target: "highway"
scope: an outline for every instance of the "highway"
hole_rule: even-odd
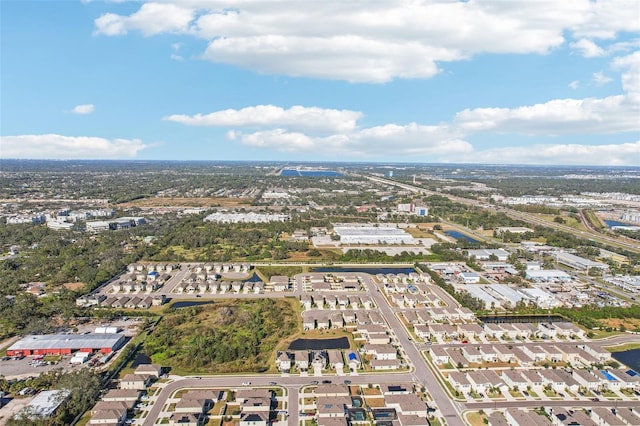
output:
[[[615,238],[595,232],[581,231],[560,223],[550,222],[526,213],[500,206],[495,210],[508,216],[533,225],[538,225],[578,235],[582,237],[596,242],[626,249],[635,253],[640,253],[640,244],[631,240],[624,240],[621,238]],[[438,192],[432,191],[413,185],[374,176],[362,175],[357,176],[377,182],[402,188],[407,190],[426,195],[437,195],[446,197],[453,201],[466,205],[477,206],[478,201]]]

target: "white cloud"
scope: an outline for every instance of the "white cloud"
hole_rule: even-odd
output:
[[[230,109],[219,111],[204,115],[198,114],[191,116],[179,114],[167,116],[164,120],[177,122],[188,125],[203,126],[238,127],[260,128],[265,127],[285,127],[290,130],[303,130],[317,132],[344,132],[353,130],[356,126],[356,121],[364,116],[361,112],[345,110],[326,109],[315,107],[294,106],[288,109],[272,105],[257,105],[238,110]]]
[[[570,83],[569,83],[568,87],[569,87],[574,90],[578,88],[580,83],[578,80],[575,80]]]
[[[454,157],[450,157],[450,161],[461,161],[475,163],[514,164],[545,164],[618,166],[623,165],[637,165],[640,158],[640,141],[636,142],[616,144],[596,145],[568,144],[556,144],[510,147],[476,151],[471,155],[466,155]]]
[[[570,47],[579,51],[583,57],[590,58],[604,56],[606,51],[600,47],[590,40],[583,38],[578,41],[570,44]]]
[[[194,18],[195,10],[174,4],[166,3],[146,3],[142,5],[138,11],[129,16],[124,16],[111,13],[104,14],[94,21],[96,28],[95,33],[109,36],[122,35],[126,34],[132,30],[137,30],[141,32],[146,36],[151,36],[163,33],[184,33],[188,31],[189,25]]]
[[[415,160],[417,156],[437,156],[460,153],[467,153],[473,151],[473,147],[468,142],[464,141],[456,131],[448,126],[424,126],[413,123],[406,125],[391,124],[364,129],[349,133],[343,133],[326,136],[315,136],[297,132],[289,132],[283,129],[275,129],[245,134],[235,131],[228,132],[227,137],[231,140],[237,140],[246,145],[260,148],[273,149],[284,152],[307,153],[312,153],[325,158],[339,158],[345,160],[352,160],[372,158],[410,158]]]
[[[638,4],[637,0],[599,0],[595,1],[590,1],[588,6],[585,10],[580,22],[572,27],[573,33],[578,37],[606,39],[612,39],[620,32],[635,32],[640,31],[640,19],[637,19],[638,13]]]
[[[138,30],[147,36],[164,33],[179,33],[201,38],[210,42],[202,57],[211,61],[231,64],[265,73],[365,82],[382,83],[398,78],[409,79],[430,77],[438,73],[442,63],[467,59],[481,53],[544,54],[564,44],[566,33],[577,39],[572,45],[586,56],[600,56],[605,53],[592,39],[597,38],[610,38],[620,31],[635,31],[640,29],[640,20],[628,18],[637,14],[637,0],[576,0],[559,2],[548,0],[525,0],[514,2],[408,1],[404,0],[377,2],[331,0],[313,3],[276,1],[185,1],[146,3],[130,16],[107,13],[95,20],[96,33],[114,36]]]
[[[631,101],[635,102],[636,106],[640,105],[640,51],[636,51],[628,55],[615,58],[612,63],[612,67],[613,69],[622,71],[621,81],[623,89],[627,92],[627,96]],[[640,111],[636,110],[639,115]]]
[[[83,105],[78,105],[73,108],[71,112],[75,114],[84,115],[94,112],[95,108],[96,107],[92,104],[81,104]]]
[[[170,56],[170,59],[176,61],[181,61],[184,59],[178,52],[181,48],[182,47],[182,43],[172,43],[171,45],[173,52]]]
[[[607,76],[602,72],[595,72],[592,77],[592,82],[597,86],[601,86],[613,81],[613,79]]]
[[[514,108],[488,108],[466,109],[456,114],[454,122],[467,132],[480,132],[509,133],[534,135],[586,134],[591,133],[602,134],[635,131],[640,130],[640,122],[638,118],[638,105],[622,94],[605,98],[567,99],[558,99],[539,104]]]
[[[5,158],[38,159],[108,159],[131,158],[136,156],[138,152],[148,147],[140,139],[106,139],[97,137],[75,136],[66,136],[54,134],[1,136],[0,141],[1,152],[0,157]]]

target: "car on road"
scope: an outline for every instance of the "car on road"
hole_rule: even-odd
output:
[[[311,385],[316,385],[320,383],[317,381],[313,381],[312,380]]]
[[[595,397],[597,398],[592,398],[592,401],[595,402],[599,402],[600,401],[599,398]]]
[[[333,382],[330,380],[323,380],[322,383],[325,384],[330,384]]]
[[[271,386],[276,385],[277,385],[277,382],[272,381],[268,383],[270,384],[268,385],[273,385]]]
[[[349,385],[353,382],[350,380],[344,380],[344,384]]]
[[[242,386],[250,386],[251,384],[251,382],[247,381],[245,382],[244,383],[243,381]]]

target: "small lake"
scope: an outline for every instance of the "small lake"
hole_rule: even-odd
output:
[[[349,349],[349,339],[346,337],[340,337],[342,338],[322,339],[297,339],[292,342],[289,346],[289,350],[319,350],[342,349]]]
[[[605,224],[609,227],[618,226],[632,226],[632,225],[628,223],[624,223],[619,221],[613,220],[604,220]]]
[[[241,281],[246,282],[259,282],[263,280],[255,273],[248,279],[244,279]]]
[[[359,272],[366,273],[371,275],[384,274],[401,274],[399,273],[409,274],[415,272],[415,268],[394,268],[390,267],[384,268],[352,267],[339,268],[335,267],[327,267],[323,268],[312,268],[313,272],[331,273],[335,273],[348,272],[355,273]]]
[[[173,309],[176,309],[189,307],[196,306],[208,305],[213,303],[213,301],[179,301],[169,306]]]
[[[620,352],[613,352],[612,357],[619,362],[623,364],[637,372],[640,373],[640,349],[633,349]]]
[[[472,243],[478,243],[479,241],[474,239],[471,237],[456,230],[448,230],[443,232],[445,233],[445,234],[454,238],[457,240],[461,240],[459,239],[465,240]]]
[[[516,316],[500,315],[490,315],[486,316],[478,316],[478,318],[485,323],[556,323],[560,322],[562,323],[569,321],[561,316],[553,315],[520,315]]]

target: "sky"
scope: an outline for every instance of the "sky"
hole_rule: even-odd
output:
[[[98,1],[0,0],[0,158],[59,159],[225,160],[384,162],[640,166],[640,2],[636,0],[520,0],[416,1],[372,0]]]

